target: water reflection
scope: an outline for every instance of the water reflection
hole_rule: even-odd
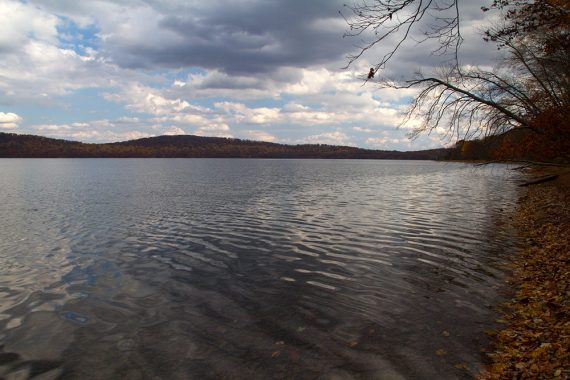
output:
[[[502,273],[497,264],[511,243],[509,231],[495,229],[495,210],[511,208],[516,189],[504,168],[421,162],[274,160],[0,160],[3,226],[0,235],[0,333],[6,364],[0,364],[0,372],[11,373],[24,367],[23,377],[42,370],[45,376],[69,378],[395,378],[466,378],[478,367],[482,332],[493,318],[491,308]],[[469,371],[453,367],[462,363]]]

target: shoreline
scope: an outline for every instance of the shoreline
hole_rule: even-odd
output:
[[[494,344],[487,352],[490,362],[477,378],[481,380],[513,378],[558,379],[570,379],[570,303],[570,170],[549,168],[539,170],[533,169],[531,174],[535,176],[556,174],[560,177],[553,181],[529,186],[519,199],[519,204],[513,216],[513,224],[518,233],[521,244],[516,254],[509,263],[512,273],[506,285],[512,292],[510,299],[500,306],[501,319],[497,321],[503,326],[501,330],[488,332]]]

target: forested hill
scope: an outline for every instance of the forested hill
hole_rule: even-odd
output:
[[[54,158],[65,157],[85,158],[154,157],[253,158],[306,158],[381,159],[411,159],[426,160],[437,159],[445,155],[447,149],[439,149],[409,152],[370,150],[344,146],[320,145],[288,145],[237,139],[195,136],[191,135],[165,136],[146,138],[115,143],[92,144],[48,138],[39,136],[7,133],[0,133],[0,157],[7,158]]]

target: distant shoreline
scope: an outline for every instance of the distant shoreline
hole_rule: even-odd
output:
[[[407,161],[411,162],[416,161],[423,162],[430,161],[446,163],[464,163],[468,164],[470,162],[448,161],[433,159],[412,159],[390,158],[358,158],[312,157],[94,157],[15,157],[4,157],[0,156],[0,159],[12,160],[13,159],[23,159],[38,160],[55,159],[59,160],[76,159],[84,160],[95,159],[123,160],[134,159],[182,159],[227,160],[310,160],[333,161],[403,161]]]
[[[289,145],[266,142],[214,137],[205,137],[190,135],[162,136],[112,143],[90,144],[73,141],[62,140],[32,135],[23,135],[7,133],[0,133],[0,158],[252,158],[275,159],[339,159],[440,160],[446,157],[450,149],[445,148],[417,151],[372,150],[353,147],[318,144]]]

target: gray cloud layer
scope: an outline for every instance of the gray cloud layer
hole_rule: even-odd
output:
[[[201,67],[209,70],[216,69],[227,73],[247,75],[273,72],[278,67],[307,67],[315,65],[327,65],[333,62],[339,66],[345,63],[345,56],[356,51],[370,36],[361,38],[342,38],[343,33],[348,27],[338,12],[351,16],[341,0],[252,0],[236,1],[228,0],[206,1],[121,0],[117,1],[103,0],[98,1],[36,0],[37,5],[86,23],[93,22],[100,26],[101,48],[100,53],[122,67],[151,69],[162,68],[173,69],[187,67]],[[484,62],[492,53],[492,49],[482,49],[474,47],[480,45],[480,37],[472,36],[479,25],[477,20],[484,19],[479,2],[459,0],[465,36],[470,40],[465,50],[465,62],[478,64]],[[443,59],[429,56],[430,47],[426,45],[417,46],[412,40],[405,45],[408,49],[405,54],[396,56],[391,69],[397,75],[404,70],[408,73],[418,67],[433,64]],[[372,62],[389,47],[380,46],[367,57]],[[420,29],[428,29],[428,25],[419,25]]]
[[[260,73],[271,72],[275,67],[286,66],[304,67],[342,59],[350,48],[352,42],[341,38],[345,26],[338,12],[344,7],[339,0],[301,0],[273,1],[269,0],[192,2],[150,1],[143,2],[127,1],[70,2],[64,1],[37,1],[39,6],[85,22],[93,21],[100,25],[102,53],[121,66],[131,68],[175,68],[197,66],[209,69],[217,69],[230,73]]]
[[[26,2],[0,0],[0,17],[5,14],[0,30],[0,50],[5,53],[0,64],[0,105],[9,105],[0,111],[12,118],[0,127],[90,141],[110,141],[167,133],[187,133],[252,138],[283,142],[325,142],[373,147],[409,149],[404,130],[396,130],[404,104],[413,91],[379,90],[372,81],[363,86],[362,77],[388,46],[377,46],[347,71],[340,68],[347,63],[345,56],[355,50],[360,38],[341,38],[347,26],[338,11],[344,9],[340,0],[145,0],[30,0]],[[465,63],[486,64],[494,49],[480,47],[481,40],[477,33],[485,16],[474,2],[460,0],[465,20]],[[443,58],[429,55],[430,47],[409,41],[389,65],[386,73],[398,77],[408,77],[419,68],[428,70]],[[55,116],[29,116],[13,107],[22,104],[65,109],[68,100],[83,111],[76,120]],[[438,137],[428,136],[421,147],[441,145]],[[83,98],[74,95],[87,88],[99,90]],[[102,101],[114,103],[109,112]],[[120,115],[113,111],[118,106],[124,110]],[[89,117],[86,112],[96,112],[97,116]],[[89,96],[99,97],[91,103]]]

